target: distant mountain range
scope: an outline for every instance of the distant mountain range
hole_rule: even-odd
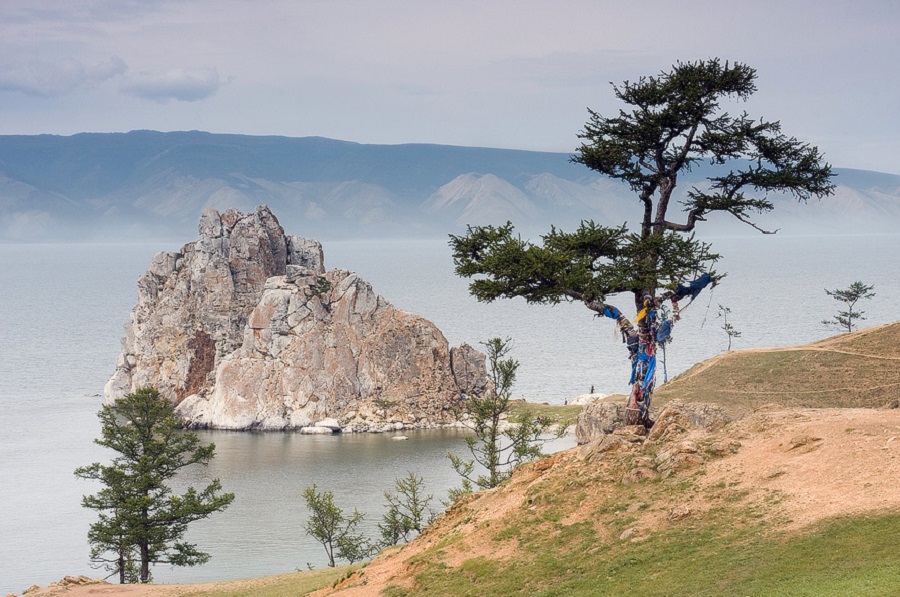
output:
[[[442,236],[464,230],[467,224],[514,222],[526,235],[546,231],[551,224],[568,229],[584,218],[611,224],[635,221],[639,215],[636,197],[626,186],[570,162],[569,154],[420,144],[366,145],[317,137],[297,138],[211,134],[203,132],[173,132],[135,131],[130,133],[20,136],[0,136],[0,241],[181,239],[194,237],[199,214],[204,208],[249,210],[267,203],[289,232],[313,238]],[[837,168],[838,190],[833,197],[803,205],[785,197],[776,197],[777,211],[761,218],[762,225],[791,232],[895,232],[900,219],[900,175]],[[740,224],[718,217],[701,228],[709,232],[753,231]],[[682,192],[701,181],[709,170],[701,166],[688,175],[679,188]]]

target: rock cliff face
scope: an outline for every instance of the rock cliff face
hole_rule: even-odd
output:
[[[342,270],[325,271],[321,244],[297,237],[286,237],[275,216],[264,206],[252,214],[204,212],[200,222],[200,239],[176,253],[162,253],[153,258],[149,271],[139,281],[139,299],[130,319],[116,371],[104,389],[107,402],[142,386],[154,386],[178,405],[178,410],[190,426],[235,429],[297,429],[326,433],[336,429],[367,431],[433,426],[453,420],[451,410],[462,394],[480,391],[485,385],[484,355],[465,345],[451,351],[442,333],[426,319],[396,309],[354,273]]]

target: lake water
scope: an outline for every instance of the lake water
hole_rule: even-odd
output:
[[[154,245],[8,245],[0,245],[0,408],[3,432],[0,436],[0,593],[20,592],[33,583],[44,585],[67,574],[100,575],[88,565],[87,528],[96,515],[80,507],[80,496],[97,488],[71,475],[75,468],[109,456],[91,441],[100,434],[97,418],[102,387],[114,367],[124,323],[136,300],[136,281],[154,253],[178,247]],[[299,494],[311,483],[334,492],[339,505],[368,512],[367,528],[373,533],[383,511],[383,493],[410,470],[423,476],[437,504],[458,481],[446,458],[447,450],[465,451],[461,434],[452,431],[408,432],[409,442],[392,441],[389,435],[304,436],[287,433],[204,432],[202,437],[217,444],[217,455],[210,467],[191,469],[181,481],[198,485],[216,476],[237,497],[231,508],[191,527],[188,538],[213,555],[210,563],[195,569],[154,568],[158,582],[194,582],[280,573],[325,564],[324,550],[302,532],[306,514]],[[482,305],[467,295],[467,281],[456,278],[445,241],[325,242],[326,266],[355,270],[396,306],[425,316],[437,324],[452,343],[482,341],[494,336],[511,337],[520,367],[515,393],[528,399],[558,404],[593,387],[599,392],[623,392],[630,367],[611,320],[593,318],[590,311],[576,305],[530,306],[517,299]],[[896,320],[900,288],[900,236],[791,237],[781,235],[710,239],[724,258],[717,270],[730,272],[721,287],[701,295],[674,329],[675,341],[666,352],[669,377],[724,350],[728,340],[715,313],[720,303],[732,309],[729,320],[741,333],[733,348],[799,344],[837,333],[821,324],[841,307],[822,290],[845,287],[857,279],[875,285],[876,298],[861,304],[871,326]],[[629,313],[630,298],[610,301]],[[556,448],[572,445],[571,437]]]

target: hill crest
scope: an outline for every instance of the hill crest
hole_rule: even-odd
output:
[[[746,349],[727,352],[697,364],[658,389],[653,396],[660,407],[673,399],[719,403],[734,415],[743,415],[769,403],[777,403],[787,407],[856,407],[870,408],[897,407],[900,396],[900,321],[832,337],[805,345],[779,348]]]

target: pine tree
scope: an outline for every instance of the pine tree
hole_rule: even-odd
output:
[[[731,312],[730,308],[720,304],[718,306],[718,316],[723,318],[723,324],[721,327],[728,337],[727,351],[731,351],[732,339],[741,337],[741,332],[736,329],[728,320],[728,316]]]
[[[856,281],[851,286],[846,289],[825,290],[826,294],[839,301],[847,304],[847,310],[838,312],[831,320],[822,320],[825,325],[833,325],[846,328],[847,332],[852,332],[855,320],[865,320],[864,311],[854,309],[857,302],[863,299],[870,299],[876,295],[873,291],[874,285],[867,285],[860,281]]]
[[[432,523],[436,515],[430,507],[433,495],[424,493],[424,478],[410,471],[406,477],[395,480],[395,491],[385,491],[384,496],[386,501],[387,511],[382,518],[382,523],[378,525],[381,535],[381,547],[388,547],[401,542],[409,541],[410,537],[421,532],[425,526]]]
[[[751,119],[747,114],[729,115],[720,105],[723,99],[746,100],[756,91],[756,71],[745,64],[709,60],[676,64],[671,71],[612,86],[615,97],[626,105],[611,117],[593,111],[580,136],[583,142],[572,160],[610,178],[625,182],[636,197],[633,226],[599,224],[587,218],[575,232],[564,232],[552,227],[539,244],[521,239],[510,222],[502,226],[470,226],[464,236],[450,236],[457,275],[473,278],[469,291],[480,301],[520,297],[530,303],[555,304],[564,301],[579,301],[595,313],[615,320],[626,339],[633,364],[631,404],[637,404],[647,425],[658,337],[679,318],[677,300],[695,296],[706,286],[722,278],[712,269],[719,256],[693,235],[696,226],[717,212],[728,214],[762,232],[772,233],[753,222],[752,215],[774,209],[769,193],[786,193],[801,201],[833,194],[832,173],[817,148],[782,134],[780,122]],[[704,161],[710,164],[709,177],[686,192],[681,216],[676,211],[678,179]],[[635,306],[637,329],[619,308],[609,302],[618,294],[629,295]],[[661,309],[665,301],[672,301],[674,316],[665,326]]]
[[[149,580],[151,564],[167,563],[176,566],[190,566],[206,563],[210,555],[181,540],[189,523],[206,518],[214,512],[224,510],[234,500],[234,493],[222,493],[220,481],[216,479],[200,492],[190,486],[183,495],[175,495],[169,485],[180,469],[195,464],[208,465],[215,453],[214,443],[202,447],[197,433],[183,431],[172,404],[152,388],[142,388],[115,401],[115,406],[104,406],[98,414],[101,424],[101,437],[94,442],[117,453],[110,464],[95,463],[76,469],[75,476],[98,481],[104,486],[98,493],[82,497],[82,506],[98,511],[99,519],[89,527],[88,537],[92,561],[119,575],[120,583]]]
[[[335,504],[333,492],[329,491],[319,492],[315,484],[304,490],[303,497],[310,514],[305,527],[305,532],[324,546],[327,555],[329,568],[336,566],[336,558],[344,559],[352,563],[363,560],[372,554],[374,547],[371,542],[357,530],[365,515],[354,509],[352,515],[345,515],[342,509]]]
[[[465,424],[475,433],[465,439],[474,460],[467,460],[451,452],[448,456],[455,471],[463,477],[462,490],[451,490],[450,495],[452,499],[476,489],[484,489],[496,487],[510,476],[517,465],[534,460],[542,456],[542,444],[550,439],[561,437],[565,432],[565,424],[556,425],[556,432],[549,438],[542,437],[550,432],[554,424],[548,419],[535,416],[526,408],[509,418],[512,389],[519,363],[511,358],[504,358],[511,349],[510,339],[493,338],[482,344],[487,348],[489,387],[483,394],[470,396],[464,401]],[[486,474],[477,474],[476,464],[485,469]]]

